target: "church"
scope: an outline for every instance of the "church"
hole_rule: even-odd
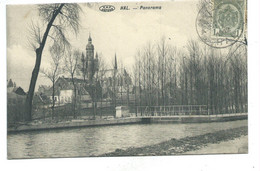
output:
[[[77,90],[76,93],[78,100],[82,103],[91,103],[92,100],[95,99],[95,101],[110,101],[111,103],[116,99],[122,103],[124,102],[126,103],[130,101],[133,97],[132,93],[133,87],[132,81],[130,76],[124,68],[117,68],[117,59],[116,54],[113,68],[111,69],[100,70],[99,66],[99,62],[98,53],[95,54],[95,49],[92,43],[92,39],[89,34],[88,43],[86,46],[86,54],[82,53],[80,63],[78,67],[79,72],[78,76],[74,80],[75,85]],[[72,100],[74,96],[73,85],[72,79],[61,76],[55,83],[55,101],[56,105],[64,105],[68,103],[72,103]],[[44,93],[52,102],[52,87]]]
[[[93,81],[94,74],[99,70],[99,63],[97,51],[94,59],[94,45],[92,43],[92,39],[90,35],[89,34],[88,43],[86,46],[86,54],[85,56],[82,52],[82,56],[81,61],[82,65],[80,69],[82,73],[83,79],[85,80],[87,75],[87,79],[91,82]]]

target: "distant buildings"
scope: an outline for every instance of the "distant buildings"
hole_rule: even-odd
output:
[[[7,110],[8,118],[7,116],[8,121],[8,125],[9,123],[13,123],[19,121],[20,121],[23,119],[24,111],[24,103],[26,98],[26,94],[22,88],[21,87],[17,87],[15,82],[11,81],[13,80],[11,78],[7,83]]]
[[[133,86],[132,81],[130,76],[124,68],[119,68],[121,69],[113,69],[101,71],[98,72],[103,73],[102,79],[100,80],[103,90],[103,94],[106,98],[107,97],[113,98],[113,96],[115,96],[114,98],[121,100],[130,100],[126,98],[131,98],[133,93]]]
[[[72,100],[74,96],[74,92],[75,94],[73,83],[71,78],[59,77],[57,81],[55,82],[54,91],[54,97],[55,103],[59,105],[63,105],[68,103],[72,103]],[[76,95],[78,96],[78,100],[82,101],[83,102],[89,102],[91,101],[91,97],[84,85],[84,83],[85,83],[83,79],[79,79],[75,78],[74,81],[74,82],[76,89]],[[51,87],[42,94],[45,95],[50,99],[48,100],[52,101],[53,87]]]
[[[14,93],[18,95],[24,95],[22,96],[26,95],[26,94],[22,88],[20,87],[16,87],[16,83],[11,80],[13,79],[10,79],[7,84],[7,93]]]
[[[124,100],[124,101],[133,99],[133,87],[131,79],[125,69],[119,69],[115,71],[112,69],[108,70],[98,71],[101,73],[102,71],[103,76],[95,81],[95,85],[90,84],[90,81],[77,78],[74,78],[74,82],[76,89],[76,91],[74,89],[73,83],[71,78],[68,78],[63,76],[58,78],[59,79],[55,82],[54,89],[54,99],[56,105],[63,105],[68,103],[72,103],[73,98],[75,93],[76,93],[77,101],[80,101],[82,103],[91,103],[94,97],[98,101],[102,100],[104,101],[111,100],[116,97],[119,100]],[[40,85],[38,90],[38,94],[42,96],[46,96],[52,102],[53,87],[49,87]]]
[[[52,87],[50,86],[44,85],[40,85],[38,89],[38,93],[41,93],[39,94],[44,93]]]
[[[54,97],[55,105],[64,105],[72,102],[76,92],[76,100],[82,103],[92,103],[93,100],[98,101],[109,101],[111,102],[115,99],[122,101],[128,101],[132,99],[133,95],[133,88],[132,81],[130,76],[124,68],[117,68],[117,59],[115,54],[114,68],[106,70],[99,70],[99,59],[97,53],[94,58],[94,46],[90,35],[88,39],[88,43],[86,46],[86,55],[82,54],[81,61],[81,65],[79,66],[81,74],[80,73],[80,78],[74,78],[74,82],[76,90],[75,92],[72,79],[64,76],[58,78],[58,79],[55,83],[54,88],[43,85],[39,86],[38,92],[42,96],[46,96],[51,102],[54,91]]]

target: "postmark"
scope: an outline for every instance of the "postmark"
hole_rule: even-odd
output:
[[[199,10],[196,21],[196,28],[199,38],[206,44],[212,47],[219,48],[225,48],[234,44],[240,42],[244,40],[245,11],[245,0],[216,0],[212,1],[205,1],[205,3],[201,5],[201,7]]]

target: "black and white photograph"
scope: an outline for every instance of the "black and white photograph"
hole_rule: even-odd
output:
[[[8,159],[87,157],[145,156],[159,156],[201,154],[248,154],[248,87],[247,58],[247,0],[195,0],[193,1],[159,2],[69,3],[62,3],[23,5],[7,5],[7,12],[7,155]]]
[[[222,163],[228,163],[227,158],[231,158],[227,168],[237,167],[231,163],[243,164],[234,158],[246,158],[247,167],[253,170],[258,167],[252,157],[259,148],[259,128],[258,116],[259,88],[258,69],[254,68],[259,59],[252,49],[260,44],[253,37],[260,34],[250,30],[250,21],[258,19],[250,17],[250,6],[248,0],[175,0],[171,1],[110,1],[106,2],[92,1],[71,2],[67,1],[43,1],[32,3],[5,3],[5,40],[6,55],[2,56],[6,70],[5,82],[2,82],[3,96],[6,102],[0,101],[5,110],[1,111],[5,121],[2,125],[6,144],[4,153],[6,160],[23,162],[37,159],[52,160],[56,158],[79,160],[83,158],[86,162],[101,163],[110,163],[116,160],[121,169],[120,161],[129,160],[127,170],[147,170],[139,164],[134,167],[134,162],[129,166],[130,161],[152,161],[170,164],[183,159],[182,165],[186,168],[187,161],[203,164],[203,170],[211,170],[200,158],[214,158],[214,164],[221,163],[216,159],[227,159]],[[165,170],[166,166],[161,166],[161,170]]]

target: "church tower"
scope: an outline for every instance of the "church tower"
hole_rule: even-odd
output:
[[[97,52],[95,58],[94,57],[94,45],[92,43],[92,39],[90,35],[89,34],[88,43],[86,47],[86,62],[87,72],[87,76],[89,81],[92,82],[93,77],[95,73],[96,72],[97,72],[99,68],[99,63],[98,56]]]
[[[92,81],[92,80],[94,73],[94,45],[92,43],[92,39],[90,35],[89,34],[88,43],[86,47],[86,52],[87,68],[87,75],[89,80]]]

